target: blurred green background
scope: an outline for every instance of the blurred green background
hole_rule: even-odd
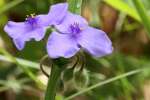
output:
[[[86,54],[86,66],[82,73],[82,77],[78,77],[71,69],[66,69],[60,83],[57,96],[57,100],[61,100],[66,97],[70,96],[75,93],[79,92],[86,88],[95,84],[103,82],[107,79],[121,75],[125,73],[139,69],[145,69],[131,76],[122,78],[120,80],[114,81],[108,84],[97,87],[85,93],[75,97],[70,100],[150,100],[150,40],[150,22],[149,18],[150,14],[150,0],[134,0],[136,1],[140,1],[140,6],[133,0],[83,0],[82,5],[82,11],[81,15],[85,17],[88,20],[89,24],[97,28],[99,28],[105,31],[111,39],[114,47],[114,52],[110,55],[100,58],[96,59]],[[43,100],[44,93],[46,85],[47,79],[42,73],[39,69],[39,62],[42,57],[47,54],[45,46],[49,35],[50,31],[47,32],[46,38],[39,42],[32,41],[28,43],[23,51],[18,51],[13,44],[11,39],[3,30],[4,27],[8,20],[16,21],[17,22],[25,20],[26,16],[32,13],[39,14],[45,14],[49,11],[50,5],[61,2],[65,2],[65,0],[0,0],[0,100]],[[81,0],[74,0],[78,2]]]

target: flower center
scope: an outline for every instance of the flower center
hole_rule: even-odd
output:
[[[37,19],[35,14],[31,14],[29,15],[31,16],[27,15],[26,22],[28,24],[33,28],[36,28],[37,26]]]
[[[70,28],[71,33],[76,34],[81,32],[81,28],[79,27],[79,23],[73,23],[75,24],[71,24],[69,28]]]

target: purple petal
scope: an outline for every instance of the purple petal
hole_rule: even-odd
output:
[[[43,39],[45,35],[46,31],[46,28],[42,27],[43,28],[37,28],[33,30],[28,32],[29,33],[24,33],[24,34],[21,38],[26,41],[30,41],[32,39],[36,39],[34,40],[39,41]]]
[[[50,25],[55,25],[61,23],[67,13],[68,7],[68,3],[61,3],[51,6],[48,16],[49,16],[49,19]]]
[[[60,34],[56,32],[53,32],[50,36],[48,40],[47,47],[47,49],[48,53],[51,58],[58,58],[60,57],[69,58],[75,55],[79,50],[79,49],[76,42],[72,40],[71,39],[68,35],[64,34]]]
[[[21,36],[21,35],[27,31],[26,26],[23,22],[14,22],[10,21],[5,25],[4,30],[11,38],[17,38]]]
[[[13,39],[13,41],[18,50],[22,50],[23,49],[25,45],[25,41],[23,39],[19,38],[15,39]]]
[[[13,39],[13,41],[18,49],[21,50],[23,49],[26,41],[30,41],[32,39],[36,39],[34,40],[39,41],[44,38],[44,36],[46,31],[46,27],[42,26],[39,26],[35,28],[31,28],[33,27],[25,22],[15,22],[9,21],[7,25],[4,27],[4,31]],[[42,23],[37,23],[37,25],[38,25]]]
[[[61,32],[66,33],[70,33],[70,26],[76,23],[78,24],[81,29],[83,29],[87,28],[88,24],[88,23],[82,16],[78,15],[68,12],[65,18],[61,24],[57,25],[55,25],[57,29]]]
[[[78,42],[84,50],[88,52],[92,55],[96,57],[101,57],[106,55],[112,53],[113,47],[112,49],[112,44],[110,40],[106,34],[104,34],[106,33],[102,31],[91,27],[89,27],[81,33],[79,38],[78,41]]]
[[[49,21],[49,16],[47,15],[37,15],[36,17],[38,20],[38,22],[37,22],[40,27],[45,27],[49,25],[50,24]]]

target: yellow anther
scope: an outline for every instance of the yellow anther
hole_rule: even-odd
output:
[[[35,17],[35,13],[29,15],[33,18]]]
[[[26,16],[25,20],[28,20],[29,16],[31,18],[35,18],[36,14],[34,12],[33,14],[27,15]]]

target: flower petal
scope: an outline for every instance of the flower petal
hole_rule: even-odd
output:
[[[16,22],[10,21],[5,25],[4,30],[11,38],[17,38],[21,36],[21,35],[27,31],[29,30],[26,29],[26,25],[22,22]]]
[[[55,25],[61,23],[61,22],[64,18],[67,13],[68,7],[68,3],[61,3],[51,6],[48,16],[49,16],[49,19],[50,25]]]
[[[49,18],[49,16],[45,14],[46,15],[37,15],[36,17],[38,22],[36,23],[41,27],[48,27],[46,26],[50,25]]]
[[[89,27],[81,33],[79,38],[78,41],[79,45],[86,51],[90,53],[92,55],[96,57],[101,57],[106,55],[112,53],[113,47],[112,49],[112,44],[110,40],[106,34],[104,34],[106,33],[102,31],[91,27]]]
[[[47,46],[47,50],[50,57],[53,58],[58,58],[60,57],[69,58],[75,55],[76,53],[77,51],[78,53],[79,49],[76,42],[72,40],[71,39],[68,35],[64,34],[60,34],[56,32],[53,32],[50,36],[48,40]]]
[[[24,48],[25,44],[26,41],[30,41],[32,39],[36,39],[34,40],[39,41],[44,38],[45,33],[46,31],[46,27],[40,27],[32,29],[31,28],[29,25],[23,22],[15,22],[9,21],[7,25],[4,27],[4,31],[12,38],[14,43],[19,50],[22,50]]]
[[[25,41],[23,39],[19,38],[15,39],[13,39],[13,41],[18,50],[22,50],[23,49],[25,45]]]
[[[68,12],[65,18],[61,24],[57,25],[55,25],[56,29],[58,29],[60,32],[65,33],[70,33],[70,26],[76,23],[78,24],[81,29],[83,29],[87,28],[88,24],[88,23],[82,16]]]
[[[29,31],[29,32],[24,34],[21,38],[25,41],[30,41],[32,39],[36,39],[34,40],[39,41],[43,39],[45,35],[46,31],[46,26],[45,28],[43,27],[41,28],[37,28],[31,31]]]

